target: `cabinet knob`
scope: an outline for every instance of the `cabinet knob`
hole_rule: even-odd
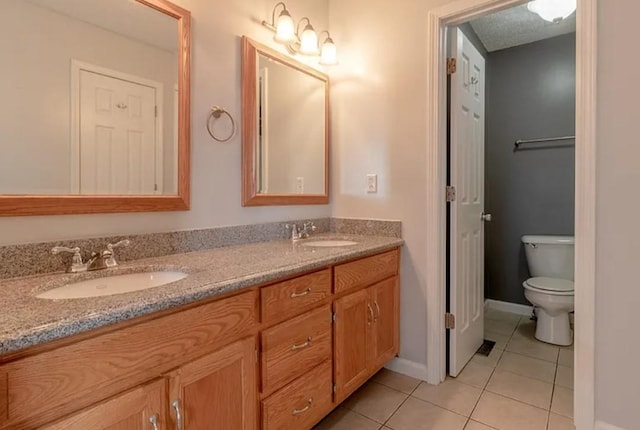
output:
[[[156,414],[154,414],[149,417],[149,422],[151,423],[153,430],[159,430],[158,427],[158,415]]]
[[[176,416],[176,430],[183,430],[182,420],[182,416],[181,414],[179,400],[178,401],[177,399],[172,402],[172,406],[175,410]]]
[[[304,408],[300,409],[294,409],[292,413],[293,416],[298,415],[308,411],[311,408],[313,400],[311,397],[309,400],[308,398],[307,404]]]
[[[370,315],[370,320],[368,321],[368,325],[370,325],[374,322],[375,322],[374,312],[372,307],[370,303],[367,303],[367,307],[369,311]]]

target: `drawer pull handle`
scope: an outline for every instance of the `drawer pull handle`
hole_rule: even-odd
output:
[[[149,421],[151,424],[153,428],[153,430],[158,430],[158,415],[156,414],[154,414],[149,417]]]
[[[308,398],[307,404],[304,408],[300,409],[294,409],[292,413],[292,415],[294,415],[295,416],[306,412],[311,408],[313,400],[311,397],[309,400]]]
[[[290,297],[292,298],[296,298],[305,296],[311,293],[311,287],[308,287],[307,289],[301,292],[293,292]]]
[[[377,322],[379,317],[380,317],[380,308],[377,302],[378,301],[374,301],[374,304],[377,310],[377,314],[374,319],[374,322]]]
[[[305,348],[311,345],[312,337],[309,336],[305,342],[300,344],[296,344],[292,345],[291,350],[293,351]]]
[[[371,318],[368,320],[367,324],[370,325],[375,321],[374,312],[372,307],[370,303],[367,303],[367,307],[369,311],[370,315]]]
[[[182,417],[180,409],[179,400],[175,399],[172,403],[173,408],[175,409],[176,417],[176,430],[181,430],[183,429],[182,422]]]

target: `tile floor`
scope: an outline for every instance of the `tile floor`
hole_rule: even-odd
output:
[[[383,369],[317,426],[316,430],[554,430],[573,430],[573,347],[564,348],[538,342],[533,335],[536,324],[527,317],[488,309],[485,315],[485,338],[496,341],[494,349],[488,357],[476,355],[457,378],[449,378],[437,387],[412,378]]]

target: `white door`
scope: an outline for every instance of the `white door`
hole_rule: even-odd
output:
[[[456,59],[457,71],[451,75],[450,180],[456,191],[455,201],[451,203],[450,221],[450,309],[455,317],[455,328],[450,331],[450,375],[455,376],[461,371],[483,342],[484,323],[483,319],[484,291],[484,231],[482,218],[484,207],[484,128],[485,74],[484,59],[458,28],[453,32],[452,55]]]
[[[79,121],[80,129],[80,194],[152,195],[159,192],[156,179],[156,158],[161,156],[156,150],[156,88],[84,70],[80,70],[80,81]]]

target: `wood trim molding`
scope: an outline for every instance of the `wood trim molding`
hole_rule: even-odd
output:
[[[101,195],[0,195],[0,216],[21,216],[108,213],[141,212],[171,211],[188,210],[190,206],[190,83],[191,45],[191,17],[190,12],[166,0],[135,0],[141,3],[178,20],[180,53],[178,72],[179,99],[178,104],[178,186],[177,195],[157,196]]]
[[[300,205],[317,205],[329,203],[329,173],[330,111],[329,76],[284,55],[243,35],[242,40],[242,171],[242,206]],[[258,53],[321,80],[325,82],[325,170],[325,190],[323,194],[259,194],[258,189],[257,176],[255,170],[257,163],[256,152],[257,140],[257,91],[256,84],[257,62],[256,58]]]
[[[578,429],[594,429],[595,329],[595,219],[596,101],[597,34],[596,29],[597,0],[579,0],[577,17],[576,144],[576,280],[576,342],[576,376],[575,421]],[[430,11],[427,21],[427,130],[427,158],[426,169],[428,173],[426,190],[427,212],[427,235],[432,239],[426,243],[427,337],[427,382],[434,384],[442,382],[446,375],[446,344],[444,322],[446,291],[446,205],[444,195],[446,183],[446,78],[445,74],[446,42],[445,26],[460,24],[478,16],[523,3],[523,0],[459,0]]]

